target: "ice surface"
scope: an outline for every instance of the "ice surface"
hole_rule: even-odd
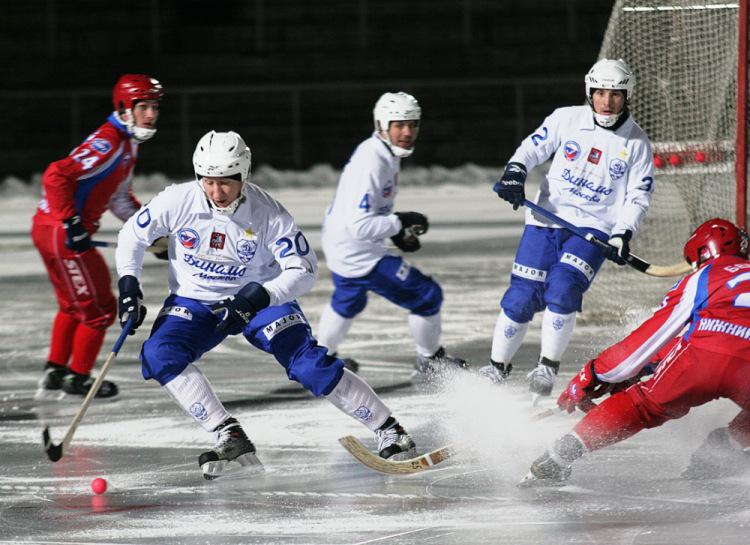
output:
[[[201,360],[201,366],[230,410],[241,422],[256,446],[267,473],[247,479],[205,482],[197,465],[198,456],[213,440],[180,411],[158,385],[141,380],[138,351],[166,291],[166,266],[156,259],[148,260],[144,278],[145,301],[152,311],[137,336],[127,339],[109,375],[123,391],[118,401],[92,404],[62,461],[52,464],[43,453],[40,431],[48,424],[55,442],[61,441],[81,402],[38,405],[31,400],[46,357],[48,338],[56,307],[52,290],[27,234],[38,197],[22,188],[9,192],[6,183],[0,231],[0,437],[4,459],[0,472],[0,543],[153,544],[633,544],[745,544],[750,542],[749,477],[722,479],[697,485],[679,478],[691,452],[712,428],[728,423],[738,409],[724,400],[693,410],[687,417],[593,454],[578,462],[566,487],[524,491],[515,487],[533,459],[581,417],[560,413],[530,425],[525,419],[553,402],[532,408],[522,379],[538,354],[539,323],[536,319],[516,359],[510,387],[491,387],[472,373],[460,373],[430,386],[410,382],[414,350],[406,328],[406,313],[374,296],[341,347],[341,354],[361,361],[361,375],[376,389],[424,452],[454,441],[464,445],[458,456],[432,469],[404,477],[375,473],[354,460],[336,440],[351,433],[375,449],[372,433],[288,380],[273,359],[234,337]],[[449,352],[468,358],[475,369],[487,362],[500,297],[505,289],[523,218],[495,197],[485,183],[401,184],[397,208],[425,212],[432,222],[421,251],[407,258],[444,287],[443,340]],[[319,250],[319,224],[334,188],[303,186],[271,190],[292,212],[315,248]],[[626,332],[609,327],[581,324],[564,359],[556,394],[590,356]],[[299,301],[313,327],[331,292],[330,276],[321,255],[319,282]],[[119,224],[108,215],[98,239],[114,240]],[[94,495],[89,484],[98,476],[110,484],[106,494]],[[108,332],[102,363],[120,331],[115,326]],[[101,251],[111,263],[112,250]]]

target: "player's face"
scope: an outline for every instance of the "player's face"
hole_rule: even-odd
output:
[[[602,89],[596,89],[593,93],[592,98],[594,111],[598,114],[603,115],[614,115],[618,114],[624,109],[626,99],[625,94],[622,90]]]
[[[135,126],[148,129],[153,129],[159,116],[159,101],[150,99],[136,102],[132,110]]]
[[[388,133],[391,143],[397,146],[408,150],[412,148],[417,137],[418,131],[418,120],[410,120],[406,121],[391,121]]]
[[[209,199],[219,208],[226,208],[240,196],[242,188],[242,182],[230,178],[220,177],[203,177],[201,181],[205,192]]]

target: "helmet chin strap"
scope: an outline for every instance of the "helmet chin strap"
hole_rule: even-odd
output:
[[[131,109],[126,109],[124,113],[128,115],[129,121],[125,121],[119,113],[120,112],[115,112],[115,116],[127,129],[130,134],[137,142],[142,143],[153,137],[156,133],[158,129],[152,129],[137,127],[133,121],[134,117]]]
[[[246,201],[247,199],[244,193],[245,186],[244,182],[240,196],[226,207],[220,207],[216,205],[206,192],[202,182],[196,178],[196,182],[202,190],[211,209],[216,212],[223,215],[232,215],[240,205]]]
[[[389,147],[394,156],[401,158],[409,157],[414,151],[414,145],[409,149],[402,148],[393,144],[388,133],[385,131],[385,139],[382,135],[383,133],[382,131],[378,133],[378,137]]]
[[[616,114],[606,115],[599,114],[594,111],[594,116],[597,124],[605,128],[612,127],[618,120],[621,116],[624,110]]]

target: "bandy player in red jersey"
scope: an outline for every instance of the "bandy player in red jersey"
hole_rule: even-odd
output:
[[[625,440],[643,429],[656,427],[671,419],[682,418],[693,408],[719,398],[729,398],[742,409],[726,427],[714,429],[694,454],[682,476],[693,479],[709,478],[742,472],[750,467],[750,315],[750,262],[748,258],[748,237],[745,231],[725,219],[712,219],[697,228],[685,245],[684,255],[695,271],[671,289],[654,315],[623,340],[607,349],[585,365],[558,399],[559,408],[573,412],[576,407],[588,413],[569,433],[556,441],[552,449],[534,461],[522,485],[558,483],[566,480],[571,473],[571,464],[584,454]],[[672,348],[649,379],[633,381],[663,348],[672,344]],[[591,400],[612,391],[613,384],[618,391],[596,406]],[[636,382],[626,388],[628,381]]]
[[[112,292],[110,272],[102,256],[90,243],[91,237],[98,230],[100,217],[108,209],[124,222],[142,206],[132,194],[132,178],[139,145],[154,136],[163,91],[159,81],[145,75],[125,74],[119,80],[113,90],[114,111],[105,123],[90,135],[65,158],[50,164],[42,178],[43,196],[33,220],[31,235],[47,269],[60,307],[53,324],[49,354],[36,398],[57,399],[66,395],[85,396],[94,382],[90,375],[102,346],[106,330],[117,317],[117,300]],[[118,394],[116,384],[104,380],[96,398],[110,398]]]

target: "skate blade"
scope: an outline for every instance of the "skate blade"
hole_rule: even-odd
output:
[[[224,460],[213,461],[205,463],[201,467],[203,471],[203,475],[206,480],[214,480],[223,477],[240,474],[243,476],[250,476],[262,473],[266,470],[263,465],[254,453],[246,453],[230,461]]]
[[[517,485],[518,488],[528,488],[551,487],[558,487],[566,484],[565,480],[548,479],[540,478],[534,475],[530,470]]]
[[[392,462],[409,460],[417,457],[418,455],[416,448],[414,448],[407,451],[395,454],[389,458],[387,458],[387,461],[392,461]]]

